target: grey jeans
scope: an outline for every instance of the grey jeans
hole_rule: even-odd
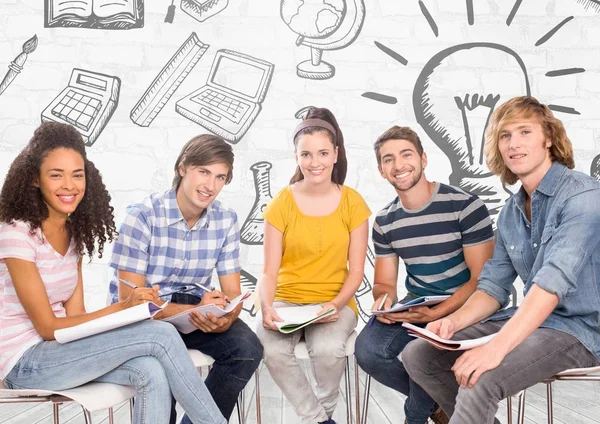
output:
[[[483,374],[473,388],[460,388],[451,369],[457,358],[464,352],[439,350],[423,340],[416,340],[408,344],[402,354],[402,361],[411,378],[419,384],[442,408],[451,417],[450,424],[494,424],[499,401],[548,378],[563,370],[574,368],[598,366],[599,362],[574,336],[554,329],[539,328],[505,357],[498,367]],[[476,324],[457,333],[453,338],[457,340],[480,337],[497,332],[507,321],[503,320]]]
[[[262,318],[257,325],[257,334],[264,347],[264,362],[274,380],[293,407],[296,413],[303,423],[310,424],[326,421],[332,415],[338,400],[340,382],[345,369],[346,347],[346,342],[356,325],[357,320],[356,315],[350,307],[346,306],[340,311],[338,320],[334,322],[310,325],[290,334],[285,334],[262,327]],[[294,354],[294,350],[303,335],[306,342],[313,374],[315,378],[316,386],[314,392],[310,385]],[[294,304],[276,301],[273,307],[294,306]]]

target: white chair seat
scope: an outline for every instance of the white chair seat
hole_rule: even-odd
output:
[[[212,357],[201,352],[196,349],[188,349],[188,352],[194,364],[197,369],[207,366],[211,366],[215,361]]]
[[[583,376],[587,375],[588,376],[592,374],[596,374],[600,373],[600,366],[596,367],[582,368],[575,368],[566,370],[559,373],[554,376],[558,378],[566,376]]]
[[[91,412],[107,409],[121,403],[126,401],[135,396],[136,392],[134,387],[107,383],[91,382],[75,388],[57,391],[18,389],[0,389],[0,397],[6,398],[19,397],[30,397],[39,396],[44,397],[57,396],[62,396],[76,402]]]

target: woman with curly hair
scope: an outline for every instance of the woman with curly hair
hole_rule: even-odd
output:
[[[97,248],[101,258],[105,242],[114,240],[116,233],[110,197],[95,166],[87,158],[82,138],[74,128],[66,124],[44,123],[36,129],[32,139],[11,165],[0,194],[0,377],[9,388],[61,390],[75,387],[91,381],[107,382],[135,386],[137,391],[133,423],[140,424],[169,422],[171,395],[181,404],[194,423],[221,424],[226,422],[197,372],[177,331],[168,323],[149,320],[60,345],[54,338],[55,330],[80,324],[145,302],[158,300],[156,289],[138,288],[125,300],[91,313],[86,313],[84,306],[82,275],[82,257],[85,253],[91,258]]]

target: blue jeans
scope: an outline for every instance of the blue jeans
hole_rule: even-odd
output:
[[[195,349],[214,358],[215,361],[205,381],[206,386],[213,398],[222,415],[228,419],[233,411],[239,394],[244,388],[258,367],[263,357],[263,347],[256,335],[243,321],[237,319],[228,330],[222,333],[204,333],[198,330],[188,334],[180,334],[183,341],[188,348]],[[191,424],[190,420],[186,414],[180,424]],[[170,422],[175,424],[175,415],[173,410]]]
[[[407,424],[424,424],[437,407],[435,401],[417,384],[410,378],[403,364],[398,357],[408,343],[414,340],[400,324],[384,324],[376,320],[371,327],[365,326],[357,338],[355,346],[355,356],[360,367],[368,374],[379,382],[407,396],[404,407]]]
[[[225,420],[196,370],[178,333],[171,324],[158,321],[147,320],[138,323],[64,344],[53,341],[45,341],[29,348],[4,380],[9,388],[17,389],[22,388],[52,390],[61,390],[76,387],[91,381],[105,382],[135,386],[137,392],[134,410],[134,424],[162,424],[168,422],[172,395],[190,415],[195,424],[226,424]]]

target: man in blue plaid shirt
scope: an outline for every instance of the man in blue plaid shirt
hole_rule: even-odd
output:
[[[183,148],[175,164],[175,176],[170,190],[152,195],[141,202],[128,207],[115,244],[110,265],[115,271],[109,288],[113,303],[128,297],[132,289],[118,282],[120,278],[140,287],[159,286],[161,297],[171,301],[158,318],[165,318],[200,305],[213,303],[224,308],[227,301],[241,294],[239,252],[240,238],[236,212],[222,205],[216,198],[223,186],[231,181],[234,157],[231,146],[219,137],[212,135],[200,135],[189,141]],[[242,304],[232,312],[220,318],[212,316],[206,317],[194,311],[189,317],[198,330],[181,336],[187,347],[196,349],[214,358],[215,362],[206,380],[206,385],[223,415],[229,419],[239,394],[258,366],[263,356],[262,345],[252,330],[238,318]],[[211,279],[214,269],[217,273],[221,290],[211,290]],[[186,415],[181,424],[192,423]],[[175,422],[175,411],[173,406],[171,423]],[[209,289],[202,290],[196,284]]]

